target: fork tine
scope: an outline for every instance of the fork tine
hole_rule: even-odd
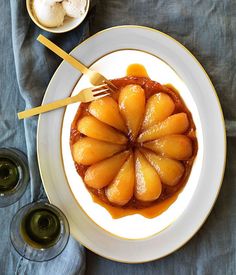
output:
[[[107,88],[107,89],[111,91],[109,92],[116,92],[114,89],[105,82],[103,82],[105,83],[94,87],[93,90],[94,91],[96,91],[102,88]]]
[[[108,85],[106,85],[110,88],[108,89],[113,93],[117,92],[117,89],[115,89],[112,87]]]
[[[106,79],[104,82],[111,88],[111,90],[115,92],[117,89],[117,88],[111,81]]]
[[[92,91],[93,95],[97,95],[101,93],[109,91],[109,89],[102,89],[104,90]]]
[[[94,99],[100,99],[109,95],[111,95],[109,93],[105,93],[101,95],[96,95],[95,94]]]
[[[108,86],[105,82],[104,84],[98,85],[97,85],[94,87],[92,87],[92,91],[95,91],[99,89],[104,88]]]

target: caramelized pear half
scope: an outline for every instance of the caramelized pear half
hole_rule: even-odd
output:
[[[105,190],[108,200],[112,203],[122,206],[129,202],[133,195],[135,182],[135,172],[134,167],[133,154],[130,155],[130,156],[123,165],[117,175],[109,186],[105,188],[107,189]]]
[[[178,113],[168,117],[168,118],[161,122],[149,128],[142,133],[141,134],[138,138],[138,142],[143,142],[151,140],[154,140],[166,135],[176,134],[180,134],[184,133],[188,129],[189,125],[188,117],[187,117],[186,113]]]
[[[143,120],[145,109],[145,93],[141,86],[132,84],[128,85],[121,89],[119,97],[119,103],[120,111],[123,117],[124,118],[129,130],[131,138],[131,140],[135,140],[137,136]]]
[[[135,196],[138,200],[145,201],[152,201],[157,199],[160,195],[162,190],[162,186],[160,178],[158,174],[151,164],[148,161],[138,150],[136,150],[135,155],[135,167],[136,181],[135,192]]]
[[[164,93],[158,93],[153,95],[147,100],[145,115],[142,127],[143,130],[148,128],[164,120],[174,112],[175,106],[174,102],[173,101],[170,96]]]
[[[156,155],[156,154],[147,150],[142,150],[142,152],[151,164],[156,170],[160,177],[162,182],[163,183],[167,185],[172,186],[176,185],[184,174],[185,169],[182,163],[176,160]]]
[[[90,165],[109,157],[125,149],[124,145],[110,143],[102,141],[97,140],[89,137],[85,137],[80,139],[72,146],[72,154],[75,162],[79,164],[86,165]]]
[[[149,149],[150,149],[160,155],[168,157],[179,160],[185,160],[189,159],[192,155],[192,143],[191,139],[184,135],[167,135],[169,136],[160,137],[162,138],[150,142],[144,143],[144,145],[143,146]]]
[[[94,117],[92,116],[84,116],[78,123],[77,128],[79,132],[89,137],[104,141],[111,142],[111,143],[124,144],[128,141],[126,137],[110,126],[100,121]]]
[[[127,133],[127,129],[121,115],[119,111],[119,108],[117,102],[111,97],[108,96],[94,101],[90,103],[89,108],[89,112],[95,117],[101,121],[115,128],[124,132],[125,133]]]
[[[113,180],[128,157],[130,153],[129,151],[125,151],[123,152],[115,155],[107,159],[101,161],[97,163],[90,166],[86,171],[84,179],[85,183],[89,186],[96,189],[100,189],[108,185]]]

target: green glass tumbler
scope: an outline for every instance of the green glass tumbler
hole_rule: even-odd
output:
[[[33,261],[47,261],[52,259],[59,255],[64,249],[68,241],[70,232],[68,222],[65,216],[60,209],[46,201],[40,201],[32,203],[26,205],[19,210],[13,218],[10,227],[10,238],[13,245],[17,252],[26,259]]]
[[[0,148],[0,207],[5,207],[10,205],[18,201],[25,191],[29,180],[29,173],[27,161],[26,156],[20,151],[14,148]]]

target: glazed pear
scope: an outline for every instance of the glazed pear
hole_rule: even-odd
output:
[[[107,159],[101,161],[90,166],[86,171],[84,179],[85,183],[89,186],[96,189],[100,189],[108,185],[113,180],[128,157],[130,153],[129,151],[125,151],[121,153],[113,156]]]
[[[124,145],[110,143],[102,141],[97,140],[89,137],[85,137],[80,139],[72,146],[72,153],[74,161],[78,163],[79,164],[86,165],[90,165],[97,162],[109,157],[125,149]]]
[[[157,172],[156,171],[143,155],[137,150],[136,149],[135,156],[135,167],[136,181],[135,192],[135,196],[138,200],[145,201],[152,201],[157,199],[160,195],[162,190],[162,186],[160,178]]]
[[[167,135],[169,136],[165,136],[153,141],[145,143],[144,144],[143,146],[149,149],[150,149],[160,155],[179,160],[185,160],[189,159],[192,155],[192,144],[191,139],[184,135]]]
[[[108,96],[94,101],[89,105],[89,112],[95,117],[101,121],[115,128],[124,132],[125,133],[127,133],[127,129],[120,113],[119,110],[117,102],[111,97]]]
[[[164,120],[174,112],[175,106],[174,102],[173,101],[170,96],[164,93],[158,93],[153,95],[147,100],[145,115],[142,127],[143,130],[148,128]]]
[[[84,116],[78,123],[77,128],[79,132],[89,137],[113,143],[122,144],[128,143],[127,142],[127,138],[116,130],[110,126],[100,121],[92,116]]]
[[[106,187],[106,195],[109,201],[117,205],[123,206],[124,205],[132,198],[134,190],[135,180],[135,174],[133,156],[132,154],[126,161],[121,168],[118,174],[117,175],[108,187]]]
[[[138,138],[138,142],[143,142],[151,140],[154,140],[166,135],[176,134],[180,134],[184,133],[188,129],[189,125],[188,117],[187,117],[186,113],[178,113],[168,117],[168,118],[163,121],[149,128],[141,134]]]
[[[162,182],[163,183],[167,185],[172,186],[176,185],[184,174],[184,167],[181,162],[164,157],[159,156],[154,153],[147,150],[142,150],[142,151],[147,159],[156,170],[160,177]]]
[[[132,85],[128,85],[121,89],[119,97],[119,103],[120,111],[128,127],[131,138],[131,140],[135,140],[137,136],[143,120],[145,109],[145,93],[141,86],[130,84]]]

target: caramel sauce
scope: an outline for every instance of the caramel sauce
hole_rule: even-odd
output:
[[[112,205],[105,202],[98,196],[92,193],[91,194],[94,202],[95,202],[104,207],[111,214],[112,218],[116,219],[121,218],[125,216],[136,214],[139,214],[145,217],[150,219],[155,217],[161,214],[169,208],[171,204],[173,204],[178,197],[179,193],[183,190],[181,189],[180,188],[177,192],[170,197],[161,202],[157,203],[145,208],[136,209],[134,208],[128,208],[112,206]]]
[[[174,113],[184,112],[187,114],[190,124],[189,128],[184,135],[188,136],[192,141],[193,149],[193,154],[191,158],[186,161],[181,161],[185,168],[185,172],[178,184],[174,186],[168,186],[163,184],[162,194],[160,196],[156,201],[150,202],[142,202],[132,198],[125,206],[120,206],[112,205],[106,197],[104,188],[99,190],[87,186],[88,189],[93,199],[93,201],[106,208],[114,219],[134,214],[140,214],[147,218],[152,218],[158,216],[169,208],[174,202],[183,189],[187,181],[191,171],[192,166],[198,150],[195,125],[193,121],[191,113],[187,108],[178,92],[171,84],[163,85],[150,79],[144,67],[139,64],[131,64],[127,69],[127,76],[122,78],[111,80],[113,84],[117,86],[118,90],[127,85],[132,84],[140,85],[145,91],[146,96],[146,100],[154,94],[162,92],[167,94],[171,97],[175,104],[175,108]],[[88,103],[82,103],[78,109],[77,113],[71,125],[70,146],[71,146],[80,138],[84,136],[77,131],[77,124],[80,118],[87,114],[88,114]],[[76,170],[83,179],[88,166],[82,165],[75,163]],[[117,100],[119,96],[119,91],[116,94],[112,95],[115,100]],[[127,148],[132,150],[128,145]]]
[[[149,77],[147,72],[144,66],[140,64],[131,64],[127,67],[126,74],[128,76],[132,76],[145,77]]]

